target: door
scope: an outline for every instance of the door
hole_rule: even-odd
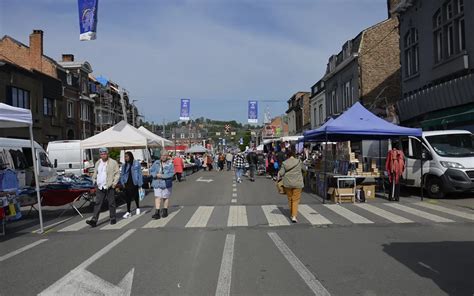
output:
[[[55,175],[55,172],[51,163],[47,155],[44,151],[38,151],[37,149],[37,153],[39,162],[38,169],[39,167],[39,179],[42,181],[51,177]]]

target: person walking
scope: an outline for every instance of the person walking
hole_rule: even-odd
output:
[[[257,155],[254,150],[250,150],[247,155],[247,161],[249,165],[249,173],[250,181],[253,182],[255,181],[255,173],[257,166],[258,160]]]
[[[302,170],[302,163],[300,159],[295,158],[295,154],[293,150],[288,152],[288,157],[282,164],[280,169],[278,173],[278,179],[282,179],[285,190],[288,200],[291,221],[294,223],[297,223],[298,206],[301,198],[302,189],[304,186]]]
[[[209,154],[208,154],[205,161],[206,161],[207,165],[208,171],[212,171],[213,167],[213,159],[211,155]]]
[[[96,186],[96,202],[93,215],[91,219],[85,222],[92,227],[96,227],[102,205],[105,199],[107,198],[110,218],[110,224],[116,224],[116,212],[115,193],[115,189],[120,178],[120,170],[117,162],[109,157],[107,148],[99,148],[100,159],[96,162],[94,172],[92,177],[93,181]]]
[[[219,166],[219,170],[222,171],[224,170],[225,157],[223,153],[220,153],[219,156],[218,164]]]
[[[245,166],[245,158],[242,152],[241,152],[234,156],[234,161],[233,165],[235,170],[237,184],[242,182],[242,179],[241,179],[244,172]]]
[[[155,201],[155,212],[152,218],[155,219],[166,218],[168,215],[169,199],[172,193],[172,187],[173,177],[175,173],[174,168],[173,162],[169,158],[166,151],[162,151],[160,160],[155,161],[150,169],[150,173],[153,178],[152,185],[154,189]],[[163,209],[161,209],[161,203],[163,199]]]
[[[226,157],[227,171],[230,171],[232,167],[233,155],[231,152],[227,152]]]
[[[143,178],[142,173],[141,166],[140,162],[134,159],[132,152],[128,151],[125,154],[125,164],[122,166],[120,178],[120,182],[124,189],[127,208],[127,212],[123,216],[124,220],[131,216],[131,205],[133,199],[136,204],[136,215],[140,215],[139,198],[139,189],[143,184]]]
[[[183,159],[179,156],[175,156],[173,160],[173,164],[174,166],[175,172],[178,182],[181,182],[182,180],[182,175],[184,171],[184,163]]]

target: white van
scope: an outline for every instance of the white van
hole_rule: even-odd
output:
[[[403,150],[406,157],[406,167],[404,175],[404,181],[406,186],[421,187],[421,160],[423,156],[423,172],[425,188],[431,198],[442,198],[446,193],[467,192],[474,192],[474,139],[471,132],[462,130],[447,130],[445,131],[435,131],[423,132],[421,140],[417,138],[404,138],[402,141]]]
[[[8,168],[16,171],[19,181],[20,188],[21,187],[34,185],[33,164],[31,150],[31,144],[30,140],[6,138],[0,138],[0,169],[4,169]],[[36,154],[36,158],[39,171],[39,178],[41,182],[56,175],[56,173],[49,159],[47,154],[44,150],[38,143],[34,142]]]
[[[93,161],[92,150],[86,149],[88,150],[81,149],[80,144],[81,140],[62,140],[60,141],[53,141],[48,143],[47,151],[55,169],[57,170],[58,174],[73,174],[79,176],[88,172],[88,169],[94,166]]]

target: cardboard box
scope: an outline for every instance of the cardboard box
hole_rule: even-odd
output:
[[[365,194],[365,198],[368,199],[374,199],[375,197],[375,185],[363,185],[363,189]]]
[[[330,195],[333,202],[339,202],[339,198],[342,203],[346,202],[350,202],[354,203],[355,201],[355,193],[353,189],[354,188],[339,188],[341,189],[334,188],[330,188],[328,192],[331,191]],[[339,197],[340,194],[351,194],[349,195],[344,195]]]

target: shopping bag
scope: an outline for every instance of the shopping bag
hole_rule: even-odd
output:
[[[285,191],[283,184],[283,181],[281,180],[279,181],[277,181],[276,184],[277,190],[279,194],[286,194]]]
[[[145,195],[145,190],[143,188],[139,188],[139,198],[141,202],[145,197],[146,193]]]

